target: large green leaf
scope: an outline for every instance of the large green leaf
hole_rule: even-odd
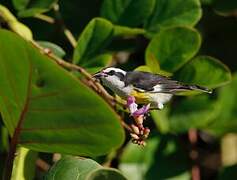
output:
[[[199,0],[184,0],[186,1],[180,0],[156,0],[156,3],[154,8],[153,11],[145,24],[145,29],[147,29],[151,34],[158,32],[161,28],[174,27],[172,26],[182,25],[193,26],[198,22],[201,17],[201,9]]]
[[[194,29],[186,27],[177,27],[173,28],[170,28],[162,31],[155,36],[153,38],[148,46],[146,50],[146,63],[150,62],[149,58],[152,58],[158,61],[160,65],[161,69],[169,72],[173,72],[177,70],[195,55],[199,49],[200,45],[201,42],[199,33]]]
[[[60,67],[49,58],[40,53],[28,43],[16,35],[8,31],[0,30],[0,85],[1,89],[0,94],[0,107],[3,120],[12,136],[17,125],[20,131],[19,143],[24,146],[38,151],[55,152],[93,156],[106,153],[114,148],[118,147],[123,142],[124,134],[119,121],[117,114],[105,103],[103,99],[83,84],[68,72]]]
[[[211,88],[215,88],[224,84],[225,84],[231,80],[231,75],[230,71],[227,66],[222,63],[218,60],[212,57],[206,56],[199,56],[197,57],[196,57],[184,66],[174,75],[176,79],[182,82],[193,84],[195,84],[205,86]]]
[[[147,1],[141,0],[126,0],[128,1],[120,0],[104,0],[101,10],[101,16],[110,20],[114,23],[117,24],[129,26],[134,26],[141,25],[144,21],[151,13],[153,9],[155,4],[155,0],[145,0]]]
[[[94,161],[90,159],[86,159],[71,157],[67,157],[58,161],[50,170],[47,174],[45,178],[45,180],[63,180],[67,179],[74,180],[113,180],[126,180],[126,179],[120,172],[115,169],[109,168],[103,168],[101,165]]]
[[[26,17],[33,16],[38,14],[43,13],[49,10],[53,7],[53,5],[57,3],[58,0],[24,0],[12,0],[14,7],[19,11],[18,14],[21,17]]]

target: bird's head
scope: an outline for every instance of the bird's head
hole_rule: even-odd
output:
[[[93,77],[100,80],[104,83],[104,85],[111,87],[112,86],[118,86],[116,87],[122,86],[120,87],[124,86],[124,78],[126,74],[126,71],[124,71],[121,69],[112,67],[108,67],[108,68],[103,69],[100,71],[94,74]]]

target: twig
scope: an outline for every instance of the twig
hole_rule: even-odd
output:
[[[55,23],[55,19],[49,16],[42,14],[36,14],[34,17],[41,20],[46,22],[50,24],[54,24]]]
[[[46,172],[47,171],[50,169],[50,165],[43,160],[39,158],[36,160],[36,166],[40,168],[41,170]]]
[[[33,41],[31,41],[33,45],[41,51],[41,53],[42,53],[48,56],[58,64],[63,67],[69,70],[76,71],[80,72],[86,79],[90,81],[93,85],[92,87],[94,86],[96,87],[95,91],[102,95],[107,102],[111,105],[113,105],[114,102],[116,102],[114,97],[109,94],[108,93],[99,83],[94,80],[90,73],[89,73],[83,68],[77,65],[73,64],[72,64],[61,59],[51,53],[46,52],[45,49],[40,46],[40,45]]]

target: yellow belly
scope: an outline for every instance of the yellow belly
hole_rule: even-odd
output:
[[[133,90],[130,95],[135,97],[136,98],[136,102],[139,104],[143,104],[148,103],[150,102],[150,98],[149,93],[140,92]]]

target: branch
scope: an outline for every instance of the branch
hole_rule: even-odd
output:
[[[55,19],[49,16],[42,14],[36,14],[34,17],[41,20],[46,22],[50,24],[54,24],[55,23]]]
[[[103,86],[94,79],[90,73],[89,73],[83,68],[79,66],[65,61],[59,58],[42,47],[34,41],[31,41],[33,45],[41,51],[41,53],[45,54],[46,55],[56,62],[59,65],[69,70],[76,71],[80,72],[89,82],[86,84],[89,85],[91,87],[107,101],[110,105],[114,106],[115,101],[116,102],[115,98],[108,93],[103,87]]]

